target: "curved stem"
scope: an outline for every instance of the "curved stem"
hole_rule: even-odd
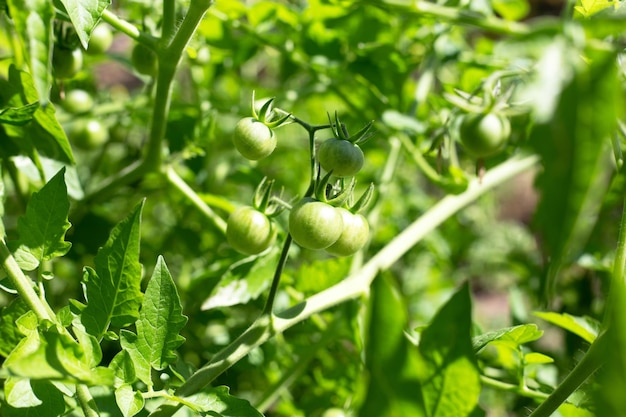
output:
[[[518,395],[525,397],[541,400],[545,400],[548,396],[548,394],[542,392],[531,390],[527,388],[520,389],[520,386],[516,384],[512,384],[500,381],[496,379],[482,375],[481,375],[480,379],[482,384],[496,389],[502,391],[512,392]]]
[[[292,242],[292,238],[290,234],[287,234],[281,253],[268,296],[267,300],[262,313],[264,315],[271,315],[275,298],[278,288],[281,276],[288,257],[288,253]]]
[[[442,200],[409,226],[357,271],[335,285],[272,317],[262,315],[251,327],[224,349],[216,354],[208,363],[197,371],[177,390],[176,395],[183,397],[198,392],[256,347],[262,344],[275,334],[281,333],[314,314],[366,293],[372,281],[380,271],[388,268],[392,265],[425,236],[454,214],[494,188],[521,173],[533,168],[538,161],[538,156],[515,157],[488,171],[480,182],[476,180],[472,181],[465,192],[458,195],[449,195]],[[153,417],[172,416],[182,405],[168,402],[150,414]]]
[[[76,385],[76,397],[85,417],[99,417],[100,415],[98,408],[87,386],[83,385]]]

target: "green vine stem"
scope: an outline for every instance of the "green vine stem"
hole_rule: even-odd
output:
[[[380,271],[387,269],[429,233],[457,212],[497,186],[526,171],[533,169],[538,161],[538,156],[532,155],[512,158],[487,172],[481,181],[477,180],[472,181],[465,192],[457,195],[448,195],[398,235],[357,271],[335,285],[274,316],[272,320],[264,314],[256,321],[240,336],[224,349],[216,354],[208,363],[193,374],[176,392],[177,396],[184,397],[198,392],[256,347],[261,345],[274,335],[281,333],[317,313],[351,299],[356,298],[368,292],[370,284]],[[149,415],[153,417],[172,416],[182,405],[166,402]]]
[[[512,384],[500,381],[496,379],[482,375],[481,375],[480,379],[482,384],[496,389],[500,391],[512,392],[516,394],[524,397],[531,398],[538,400],[545,400],[549,395],[545,393],[537,391],[532,390],[526,387],[520,388],[519,384]]]

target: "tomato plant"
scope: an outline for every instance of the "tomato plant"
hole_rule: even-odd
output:
[[[237,209],[229,216],[227,224],[226,235],[229,244],[236,250],[245,254],[257,254],[262,252],[271,246],[276,239],[276,230],[269,219],[262,213],[252,207],[245,206]]]
[[[83,54],[80,48],[68,48],[61,46],[55,46],[52,58],[52,63],[54,70],[54,76],[59,79],[67,79],[72,78],[82,69],[83,63]]]
[[[275,150],[277,143],[277,138],[273,131],[264,123],[252,117],[244,117],[236,124],[233,135],[233,143],[241,155],[250,160],[259,160],[267,157]]]
[[[323,202],[310,198],[304,198],[294,205],[289,214],[289,231],[296,243],[305,248],[310,249],[323,249],[329,247],[338,240],[341,235],[343,228],[343,218],[339,211],[333,207]]]
[[[469,114],[464,116],[461,121],[459,128],[459,135],[461,143],[468,153],[476,157],[481,158],[492,156],[502,150],[506,143],[510,135],[511,131],[510,122],[503,116],[493,113],[488,113],[484,114]]]
[[[625,411],[626,229],[624,152],[626,145],[623,2],[467,1],[227,1],[97,2],[6,0],[0,8],[0,201],[0,416],[107,416],[237,415],[241,417],[346,416],[621,416]]]

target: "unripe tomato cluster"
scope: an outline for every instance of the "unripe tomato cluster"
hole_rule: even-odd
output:
[[[291,210],[289,217],[289,230],[295,242],[305,248],[315,250],[323,249],[330,254],[338,256],[349,256],[355,253],[363,247],[369,238],[369,226],[367,221],[361,214],[355,214],[344,208],[338,208],[310,197],[306,197],[299,201]]]

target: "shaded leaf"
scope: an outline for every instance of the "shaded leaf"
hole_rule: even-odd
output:
[[[498,341],[505,344],[513,348],[515,348],[523,344],[538,340],[543,335],[543,331],[539,330],[536,324],[524,324],[521,325],[505,328],[489,332],[476,336],[472,338],[472,343],[474,351],[478,352],[490,343]]]
[[[111,325],[122,327],[132,323],[138,318],[142,297],[140,289],[141,277],[141,266],[139,261],[140,223],[143,201],[127,217],[115,226],[104,246],[100,248],[94,260],[95,266],[95,271],[90,268],[86,268],[85,294],[87,305],[81,315],[81,320],[87,332],[100,340]]]
[[[115,390],[115,399],[118,406],[124,417],[132,417],[141,411],[144,407],[145,401],[141,392],[134,391],[131,385],[123,385]]]
[[[611,163],[610,135],[615,129],[620,107],[619,93],[614,52],[588,49],[585,63],[579,62],[575,69],[574,76],[561,92],[553,117],[544,123],[540,123],[532,130],[530,142],[542,158],[543,171],[536,181],[541,197],[535,220],[545,242],[545,252],[551,264],[542,284],[549,297],[553,291],[553,286],[561,264],[570,261],[580,254],[595,222],[613,170]]]
[[[576,12],[580,14],[583,17],[588,18],[606,9],[611,7],[615,7],[618,2],[611,0],[579,0],[574,8]]]
[[[494,9],[499,15],[508,20],[516,21],[522,19],[527,16],[530,11],[530,6],[528,0],[493,0],[492,5]]]
[[[57,174],[38,191],[34,193],[28,203],[25,215],[18,219],[19,245],[17,252],[22,251],[26,252],[34,257],[38,264],[56,257],[65,255],[71,247],[71,243],[65,241],[65,233],[71,226],[68,220],[69,204],[64,178],[65,169],[63,167]]]
[[[203,303],[201,309],[206,310],[217,308],[226,307],[245,303],[260,296],[265,290],[269,288],[279,254],[278,250],[259,257],[246,258],[235,264],[228,270],[211,296]]]
[[[126,350],[121,350],[114,356],[109,365],[109,368],[113,370],[116,379],[115,388],[125,384],[130,384],[134,383],[137,379],[132,359],[129,354]]]
[[[589,317],[581,317],[573,316],[567,313],[541,312],[535,312],[534,315],[546,321],[571,332],[579,336],[591,344],[597,337],[600,325],[596,320]]]
[[[405,332],[408,320],[407,310],[399,294],[385,274],[376,278],[373,283],[368,311],[368,321],[365,339],[365,365],[368,379],[364,403],[359,407],[358,417],[425,416],[421,394],[421,389],[418,377],[418,364],[416,350],[406,337]]]
[[[122,349],[127,353],[133,368],[134,376],[145,384],[150,387],[153,386],[151,375],[151,365],[147,357],[143,355],[143,352],[139,351],[136,346],[137,344],[137,335],[130,331],[123,329],[120,332],[120,341]]]
[[[44,105],[48,104],[48,97],[51,84],[51,69],[50,52],[53,41],[52,24],[55,12],[52,2],[45,0],[6,0],[19,37],[27,52],[29,66],[36,92],[36,100],[31,100],[31,102],[37,101]]]
[[[10,107],[0,110],[0,123],[3,123],[17,125],[21,125],[25,124],[29,122],[33,119],[33,115],[35,111],[39,108],[39,102],[35,102],[23,106],[17,107]]]
[[[16,323],[19,318],[29,311],[29,308],[22,298],[16,298],[7,306],[2,308],[0,315],[0,355],[7,357],[25,335],[19,331]]]
[[[225,386],[218,386],[191,396],[184,398],[185,402],[193,406],[196,412],[210,413],[208,415],[223,417],[262,417],[263,415],[257,410],[246,400],[229,395],[229,388]]]
[[[15,392],[15,385],[10,391],[6,399],[7,403],[2,403],[1,408],[3,417],[28,417],[37,416],[56,417],[65,414],[65,402],[62,394],[53,384],[48,381],[42,381],[21,379],[19,385],[19,392]],[[28,403],[33,400],[34,402]]]
[[[440,417],[454,417],[471,416],[478,404],[478,399],[481,391],[480,376],[470,338],[471,324],[471,302],[469,286],[466,282],[437,313],[427,328],[422,332],[418,348],[419,352],[419,376],[422,386],[422,395],[427,416]]]

